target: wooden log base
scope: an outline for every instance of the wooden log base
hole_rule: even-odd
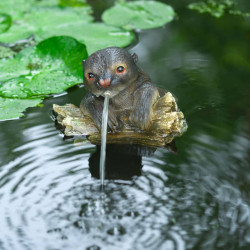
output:
[[[125,127],[122,131],[110,132],[107,135],[107,144],[137,144],[152,147],[167,147],[176,136],[181,136],[187,129],[187,124],[181,111],[179,111],[175,100],[171,93],[169,92],[157,100],[153,108],[154,111],[151,126],[148,131],[144,131],[137,128],[132,127],[124,119]],[[64,135],[68,137],[75,136],[73,137],[86,136],[91,143],[96,145],[100,145],[101,136],[92,119],[88,116],[83,114],[78,107],[72,104],[68,104],[61,106],[54,104],[53,108],[57,121],[64,129]]]

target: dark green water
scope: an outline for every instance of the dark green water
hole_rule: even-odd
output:
[[[99,180],[93,177],[96,173],[95,162],[95,146],[88,144],[77,146],[71,141],[65,141],[55,128],[50,116],[52,104],[79,103],[85,92],[83,88],[72,88],[68,94],[44,100],[44,108],[30,108],[23,119],[0,122],[0,250],[8,250],[39,249],[43,250],[80,249],[136,249],[164,250],[175,249],[250,249],[250,129],[250,21],[241,17],[227,15],[219,19],[189,11],[176,4],[175,9],[180,17],[165,28],[143,32],[138,35],[138,43],[130,50],[138,54],[141,67],[149,74],[157,85],[171,91],[178,99],[179,106],[185,115],[189,126],[187,133],[176,141],[178,152],[177,156],[159,148],[153,156],[140,158],[136,156],[122,157],[111,150],[107,160],[113,163],[108,175],[116,179],[107,181],[104,194],[100,192]]]

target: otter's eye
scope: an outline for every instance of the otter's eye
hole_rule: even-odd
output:
[[[117,72],[118,73],[124,73],[125,70],[123,66],[119,66],[119,68],[118,66],[116,70]]]
[[[94,74],[92,73],[88,73],[88,77],[89,79],[93,79],[94,78]]]

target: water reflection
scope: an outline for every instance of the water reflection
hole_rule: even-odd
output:
[[[245,126],[241,124],[239,131],[235,133],[231,141],[227,145],[223,140],[217,139],[211,136],[202,134],[198,134],[193,137],[193,144],[187,149],[186,162],[179,163],[171,161],[166,173],[169,177],[168,185],[172,190],[169,199],[177,199],[176,207],[173,209],[177,224],[188,233],[188,238],[192,238],[187,243],[187,248],[204,249],[216,249],[221,247],[223,249],[243,249],[250,244],[250,213],[249,190],[249,182],[250,178],[248,161],[250,141],[247,138]]]
[[[114,179],[130,180],[132,177],[141,175],[142,167],[142,156],[147,157],[153,157],[157,149],[145,146],[136,145],[128,144],[108,144],[106,152],[106,179]],[[96,149],[94,153],[92,153],[89,159],[89,169],[92,175],[92,177],[99,178],[99,170],[100,150],[100,146],[96,146]],[[176,154],[177,150],[174,140],[171,143],[166,146],[166,151]]]
[[[134,147],[129,145],[107,145],[106,152],[106,168],[105,175],[106,179],[121,179],[130,180],[133,176],[137,176],[141,175],[142,161],[142,157],[135,152],[133,153]],[[100,146],[97,146],[95,151],[89,159],[89,169],[93,177],[97,178],[101,177],[99,176],[100,150],[101,150]]]

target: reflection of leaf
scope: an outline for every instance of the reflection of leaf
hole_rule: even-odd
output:
[[[10,27],[12,22],[11,16],[7,14],[0,13],[0,34],[7,31]]]
[[[37,106],[42,100],[41,98],[31,99],[18,99],[4,98],[0,97],[0,120],[11,119],[17,118],[21,116],[23,116],[22,112],[29,107]]]
[[[173,8],[165,4],[159,2],[151,1],[135,1],[133,2],[123,3],[117,4],[113,7],[105,11],[102,16],[102,20],[106,23],[116,26],[124,27],[128,29],[148,29],[153,28],[160,27],[169,22],[173,20],[175,14]]]
[[[74,39],[69,37],[53,37],[42,42],[35,47],[32,47],[25,49],[13,58],[5,61],[0,61],[0,80],[2,83],[0,86],[0,94],[2,97],[17,98],[25,98],[37,96],[44,96],[53,93],[59,93],[76,84],[82,82],[82,70],[81,61],[87,57],[87,54],[85,46]]]

